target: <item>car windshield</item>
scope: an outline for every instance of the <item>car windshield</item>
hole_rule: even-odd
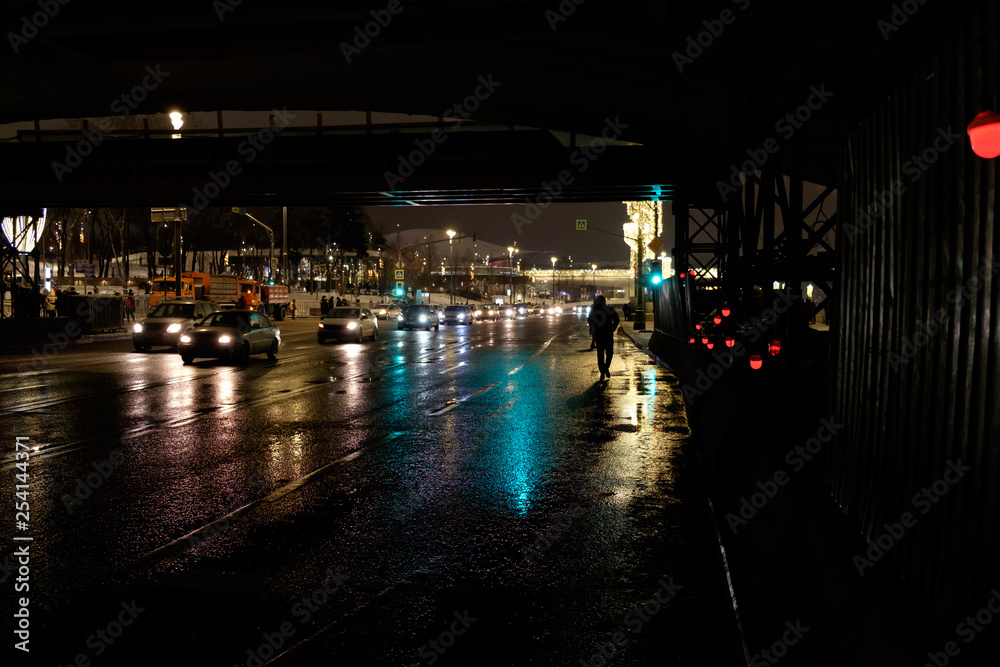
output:
[[[151,313],[150,317],[161,318],[171,317],[182,318],[192,318],[194,314],[195,303],[162,303]]]
[[[327,312],[326,318],[330,318],[357,319],[360,315],[360,310],[355,308],[336,308]]]
[[[249,329],[249,314],[240,312],[220,312],[214,313],[204,318],[199,325],[203,326],[212,326],[242,328]]]
[[[447,312],[452,312],[463,311],[465,310],[465,306],[449,306],[444,310]]]
[[[419,314],[428,312],[428,308],[425,306],[409,306],[406,310],[407,314]]]

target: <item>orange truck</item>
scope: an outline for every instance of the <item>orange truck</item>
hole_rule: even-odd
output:
[[[185,272],[181,274],[182,291],[179,298],[176,293],[176,278],[160,278],[153,281],[149,299],[150,306],[154,307],[164,300],[177,299],[211,300],[223,306],[234,307],[238,305],[241,297],[237,277],[232,275],[218,274],[210,274],[198,272]]]
[[[241,307],[254,310],[259,310],[279,321],[283,321],[287,315],[290,304],[289,290],[287,286],[281,285],[266,285],[256,281],[239,279],[240,303]]]

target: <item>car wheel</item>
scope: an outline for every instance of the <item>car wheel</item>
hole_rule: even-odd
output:
[[[146,352],[148,348],[147,347],[136,342],[133,343],[135,351],[140,352]]]
[[[182,354],[181,357],[183,364],[188,365],[192,364],[194,359],[193,355],[187,354]]]
[[[267,353],[268,358],[273,361],[277,359],[278,345],[278,340],[273,340],[271,346]]]
[[[378,327],[376,326],[373,331],[371,338],[372,341],[376,341],[378,337]]]
[[[363,344],[364,340],[363,329],[364,328],[360,327],[358,329],[357,341],[359,344]]]

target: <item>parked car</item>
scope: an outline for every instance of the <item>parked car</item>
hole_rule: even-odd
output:
[[[412,305],[407,307],[397,319],[398,323],[398,329],[402,330],[412,328],[421,328],[428,331],[432,328],[439,331],[440,323],[428,305]]]
[[[320,344],[331,338],[349,339],[361,343],[367,336],[376,341],[378,335],[378,326],[376,317],[369,309],[354,307],[335,307],[328,312],[318,325],[317,338]]]
[[[252,354],[266,353],[271,360],[276,359],[280,343],[280,329],[265,315],[256,311],[244,310],[227,310],[210,314],[200,321],[194,328],[180,336],[177,346],[184,364],[190,364],[197,358],[234,358],[245,363]]]
[[[136,351],[143,352],[154,346],[167,346],[176,348],[181,335],[194,327],[203,317],[221,310],[218,304],[208,301],[180,300],[162,301],[142,322],[136,322],[133,326],[133,346]]]
[[[475,318],[474,313],[468,306],[460,305],[450,305],[444,309],[444,322],[447,324],[464,324],[468,325],[472,323]]]

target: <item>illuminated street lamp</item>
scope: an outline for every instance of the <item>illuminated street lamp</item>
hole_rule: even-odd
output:
[[[552,290],[553,306],[557,305],[556,304],[556,289],[555,285],[556,277],[556,265],[558,258],[554,256],[551,259],[553,270],[552,286]]]
[[[510,271],[512,267],[512,257],[515,252],[517,252],[517,248],[513,246],[509,246],[507,249],[509,254],[509,261],[508,265],[509,269],[510,281],[510,292],[509,294],[510,302],[512,305],[514,301],[513,294],[513,275]]]
[[[595,264],[591,265],[592,272],[593,290],[594,296],[596,299],[596,271],[597,265]]]
[[[454,289],[453,252],[452,245],[456,232],[451,229],[446,232],[449,237],[449,262],[452,272],[450,284],[450,303],[454,305]]]

